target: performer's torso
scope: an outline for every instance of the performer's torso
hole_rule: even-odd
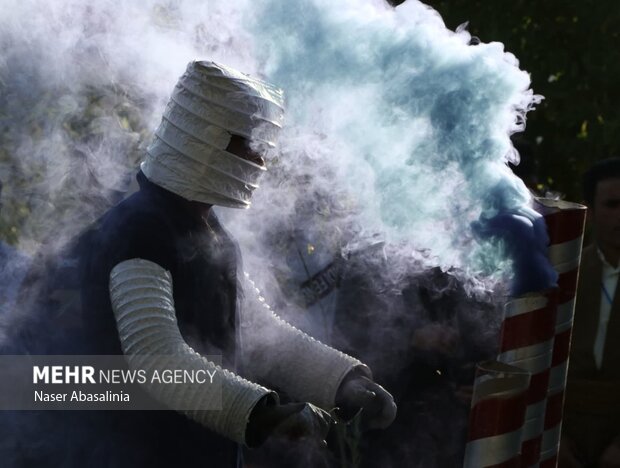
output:
[[[141,190],[110,210],[89,230],[73,241],[63,254],[51,259],[45,269],[30,279],[34,299],[25,301],[30,307],[33,320],[28,322],[16,338],[20,349],[33,354],[122,354],[109,296],[109,273],[117,263],[133,258],[150,259],[172,273],[176,317],[186,343],[202,354],[219,354],[226,368],[235,369],[235,356],[237,247],[212,214],[207,217],[193,216],[186,201],[148,182],[140,175]],[[140,467],[188,466],[235,467],[238,461],[238,445],[196,424],[184,415],[173,411],[91,411],[87,412],[43,412],[36,417],[42,441],[49,441],[49,447],[35,460],[24,458],[24,465],[58,466],[60,456],[69,467],[93,466]],[[46,431],[45,427],[58,429]]]

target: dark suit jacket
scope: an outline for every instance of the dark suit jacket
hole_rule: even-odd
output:
[[[591,245],[583,250],[580,269],[573,329],[564,415],[563,432],[571,441],[579,457],[587,463],[592,463],[598,460],[603,450],[616,438],[620,435],[620,287],[616,289],[607,332],[601,369],[596,367],[593,351],[594,343],[598,328],[601,294],[602,264],[595,245]]]

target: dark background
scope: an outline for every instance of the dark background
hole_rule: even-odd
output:
[[[514,171],[523,178],[531,188],[537,188],[543,195],[546,190],[557,192],[564,198],[573,201],[581,201],[580,179],[582,172],[597,160],[620,154],[620,88],[617,81],[620,76],[620,0],[592,0],[588,1],[560,0],[429,0],[424,1],[441,14],[447,27],[452,30],[469,20],[468,30],[484,42],[499,41],[520,60],[521,68],[531,73],[533,91],[546,97],[537,109],[529,114],[526,131],[513,139],[522,156],[522,162]]]

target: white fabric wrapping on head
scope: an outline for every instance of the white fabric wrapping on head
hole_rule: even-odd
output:
[[[233,134],[255,142],[274,148],[283,120],[283,94],[281,90],[269,84],[213,62],[192,62],[177,83],[152,143],[147,149],[147,157],[140,167],[150,181],[188,200],[229,207],[249,208],[252,191],[257,188],[257,181],[266,168],[225,151]]]

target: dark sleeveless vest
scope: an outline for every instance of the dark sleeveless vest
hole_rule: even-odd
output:
[[[27,352],[31,354],[122,354],[108,292],[109,274],[113,267],[124,260],[140,258],[152,261],[171,272],[176,315],[181,332],[187,343],[202,354],[220,354],[225,367],[235,371],[236,312],[238,248],[221,226],[212,210],[205,219],[199,206],[153,184],[140,172],[138,176],[140,190],[110,210],[86,232],[73,241],[63,253],[38,262],[39,269],[28,274],[20,303],[28,318],[15,327],[11,346],[4,346],[4,352]],[[52,411],[20,414],[12,421],[15,443],[6,442],[2,448],[8,447],[13,466],[120,467],[236,467],[239,461],[237,444],[210,431],[177,412],[167,411]]]

